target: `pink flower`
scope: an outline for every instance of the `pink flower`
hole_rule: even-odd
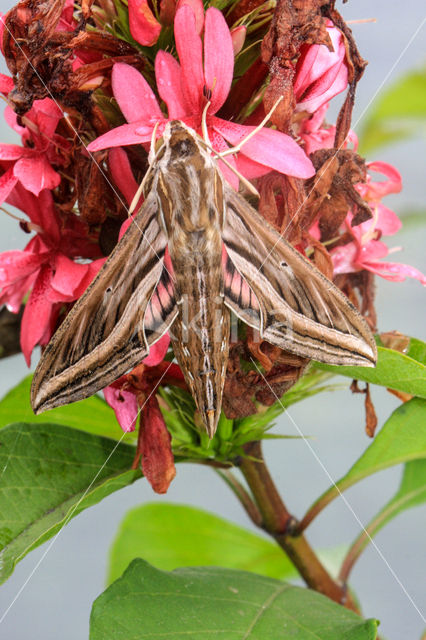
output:
[[[1,11],[0,14],[0,49],[4,56],[4,50],[3,39],[5,27],[5,16]]]
[[[336,129],[336,125],[326,125],[324,119],[329,103],[325,103],[311,116],[302,120],[298,135],[303,140],[305,152],[308,156],[312,153],[320,149],[324,149],[333,148],[335,139]],[[358,144],[358,138],[354,131],[350,130],[344,144],[344,149],[350,145],[356,151]]]
[[[54,331],[58,314],[64,302],[71,302],[80,297],[103,264],[104,258],[84,265],[77,263],[71,258],[80,257],[87,257],[93,253],[94,245],[84,236],[85,228],[79,220],[69,214],[64,222],[54,207],[51,191],[44,189],[37,198],[18,185],[8,199],[10,203],[26,212],[31,221],[26,225],[29,231],[37,232],[23,251],[13,250],[0,254],[0,304],[6,304],[11,311],[17,312],[25,295],[31,290],[24,312],[21,327],[21,347],[29,366],[33,348],[38,344],[46,345]]]
[[[162,360],[164,356],[160,348],[152,359],[153,366],[149,366],[145,363],[137,367],[130,373],[120,378],[103,391],[107,402],[113,409],[122,428],[125,432],[134,431],[138,416],[140,415],[140,423],[137,450],[134,467],[140,462],[143,473],[157,493],[165,493],[175,475],[175,469],[170,437],[155,394],[157,389],[161,385],[174,385],[182,388],[186,388],[182,372],[179,366]]]
[[[386,194],[400,192],[402,185],[400,175],[394,167],[385,163],[375,162],[368,165],[369,169],[384,174],[389,180],[378,182],[372,181],[369,175],[366,183],[356,185],[357,190],[368,202],[373,212],[373,218],[355,227],[351,226],[352,216],[350,212],[345,222],[347,230],[352,234],[354,240],[346,245],[337,248],[331,251],[335,274],[356,272],[365,269],[391,281],[403,281],[407,277],[417,278],[423,285],[426,285],[426,277],[417,269],[405,264],[380,261],[390,253],[389,249],[380,239],[382,235],[394,235],[401,227],[401,222],[393,211],[384,206],[379,200]]]
[[[157,42],[161,30],[161,26],[154,16],[150,8],[147,0],[128,0],[129,22],[130,31],[133,38],[143,46],[151,46]]]
[[[168,118],[164,117],[153,92],[143,76],[134,68],[121,63],[114,66],[112,74],[112,89],[121,109],[129,124],[120,126],[101,136],[89,145],[89,150],[94,151],[110,147],[150,142],[154,125],[159,122],[157,133],[160,137],[168,120],[179,119],[200,133],[203,112],[209,95],[210,105],[206,114],[208,134],[213,147],[218,151],[228,150],[228,143],[235,146],[255,128],[226,121],[214,115],[224,104],[232,82],[234,58],[232,37],[221,12],[214,8],[207,9],[204,22],[204,43],[197,31],[196,17],[191,6],[183,5],[177,11],[174,24],[175,39],[180,63],[168,52],[158,51],[155,63],[156,78],[159,94],[168,107]],[[261,176],[273,169],[285,174],[306,178],[314,174],[313,166],[303,151],[292,138],[278,131],[263,128],[244,145],[236,160],[228,156],[228,160],[249,178]],[[222,164],[221,169],[231,184],[237,184],[234,174]]]
[[[328,19],[326,28],[334,49],[330,51],[326,45],[302,45],[301,53],[296,66],[296,72],[294,84],[294,94],[297,102],[296,111],[307,111],[312,114],[347,87],[348,81],[348,70],[346,62],[346,53],[344,39],[341,32]]]
[[[49,97],[42,100],[36,100],[31,109],[24,117],[25,127],[18,124],[17,116],[8,106],[5,111],[5,117],[9,125],[22,136],[23,147],[12,144],[0,144],[0,163],[5,171],[0,180],[0,202],[4,202],[12,190],[18,182],[26,189],[37,196],[44,189],[53,189],[59,185],[61,178],[51,165],[65,165],[65,155],[69,149],[69,143],[61,136],[55,134],[56,126],[64,114]]]
[[[55,31],[60,31],[71,32],[75,30],[77,23],[73,16],[74,8],[74,0],[66,0],[60,17],[56,27]]]
[[[14,83],[12,78],[1,73],[0,74],[0,91],[3,95],[7,96],[10,91],[14,88]]]

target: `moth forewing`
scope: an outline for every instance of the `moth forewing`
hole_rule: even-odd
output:
[[[226,250],[235,268],[252,290],[258,311],[253,304],[250,309],[239,304],[230,291],[226,290],[226,304],[248,323],[258,329],[263,339],[298,355],[327,363],[345,365],[374,366],[377,356],[377,351],[374,338],[365,320],[340,290],[293,247],[282,238],[239,194],[226,185],[225,194],[227,205],[226,223],[223,230],[223,238]]]
[[[36,412],[85,398],[108,385],[142,360],[156,341],[169,329],[174,351],[210,437],[214,435],[220,412],[228,356],[230,309],[242,320],[259,331],[263,339],[301,356],[335,364],[374,365],[376,357],[376,347],[367,323],[338,289],[264,221],[245,199],[225,183],[214,159],[196,133],[177,120],[165,127],[162,143],[152,158],[149,180],[150,192],[134,221],[86,292],[71,310],[45,350],[35,373],[32,388],[32,405]],[[171,269],[163,263],[167,246]]]
[[[151,297],[162,275],[164,254],[167,242],[158,220],[158,206],[154,193],[146,200],[137,216],[95,279],[71,310],[47,346],[35,371],[31,391],[32,409],[37,413],[88,397],[111,383],[130,368],[137,365],[148,353],[150,344],[159,339],[150,303]],[[147,337],[143,321],[146,310],[150,310],[150,332]],[[168,329],[167,317],[163,327],[163,333]],[[166,308],[170,312],[170,305]]]

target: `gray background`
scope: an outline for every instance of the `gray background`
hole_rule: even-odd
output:
[[[183,503],[203,507],[248,528],[253,528],[233,496],[212,470],[182,464],[166,498],[155,496],[144,480],[116,494],[71,521],[61,533],[14,603],[0,627],[0,639],[20,640],[30,636],[37,640],[82,640],[88,637],[88,625],[91,603],[104,588],[107,552],[120,521],[130,507],[153,500]],[[425,508],[417,508],[396,519],[377,536],[376,543],[387,562],[372,547],[366,551],[352,574],[351,583],[361,601],[364,615],[382,619],[380,632],[390,640],[419,638],[425,625],[406,593],[426,615],[425,576]],[[390,4],[388,0],[359,0],[339,7],[346,19],[377,17],[377,23],[352,25],[362,55],[370,62],[359,90],[354,120],[357,132],[361,129],[364,110],[369,108],[374,95],[424,18],[424,2],[418,0]],[[315,398],[291,409],[292,417],[302,432],[315,437],[310,443],[322,464],[334,479],[338,479],[369,445],[363,431],[364,415],[362,399],[345,390]],[[278,485],[290,509],[299,516],[330,483],[324,471],[303,440],[265,444],[265,455]],[[424,292],[416,280],[393,284],[377,278],[377,303],[380,330],[397,330],[425,339],[424,321],[425,304]],[[386,198],[385,203],[400,213],[424,206],[424,140],[419,138],[378,152],[371,159],[393,163],[403,173],[404,193]],[[330,547],[350,542],[361,528],[343,500],[336,500],[308,529],[308,538],[315,547]],[[345,493],[352,509],[364,525],[394,493],[399,483],[401,468],[393,468],[368,479]],[[404,250],[392,258],[425,269],[423,228],[406,228],[397,237],[388,239],[389,246],[403,245]],[[0,617],[14,599],[45,551],[46,545],[33,552],[20,563],[9,581],[0,590]],[[406,71],[420,66],[424,59],[424,27],[407,49],[385,83],[385,87]],[[28,373],[22,355],[1,362],[1,393],[5,392]],[[16,223],[3,215],[1,219],[0,250],[23,248],[28,238],[18,228]],[[399,403],[382,389],[373,389],[373,398],[381,424]],[[295,429],[288,417],[282,416],[276,429],[281,433],[294,434]],[[16,142],[12,133],[2,121],[1,141]],[[2,0],[1,9],[4,13],[15,3],[10,0]],[[391,574],[386,562],[392,567],[400,583]]]

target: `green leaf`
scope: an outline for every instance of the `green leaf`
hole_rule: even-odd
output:
[[[94,602],[91,615],[90,640],[104,640],[109,637],[118,640],[169,640],[187,638],[214,640],[221,638],[228,640],[264,640],[268,639],[293,640],[375,640],[377,624],[375,620],[363,620],[357,615],[315,592],[249,573],[214,567],[183,568],[169,573],[154,568],[141,559],[133,561],[122,577],[114,583]]]
[[[17,423],[0,430],[0,467],[2,471],[0,491],[0,548],[1,552],[0,583],[8,578],[17,563],[29,552],[56,534],[71,518],[113,492],[131,483],[139,477],[141,473],[130,470],[134,455],[133,447],[56,424],[35,424]]]
[[[122,440],[122,432],[115,417],[113,410],[98,396],[93,396],[85,400],[51,410],[41,415],[34,415],[30,406],[30,391],[32,376],[27,376],[0,401],[0,428],[14,422],[22,421],[28,423],[44,423],[49,422],[69,426],[86,432],[127,442],[135,441],[135,433],[126,434]]]
[[[334,485],[327,490],[311,507],[302,522],[302,527],[306,525],[327,505],[342,492],[367,476],[394,465],[413,460],[426,458],[426,401],[419,398],[414,398],[408,402],[398,407],[392,414],[371,444],[348,472]]]
[[[403,233],[410,229],[410,232],[418,229],[426,224],[426,214],[425,210],[421,209],[410,208],[397,213],[399,216],[403,225]]]
[[[161,503],[141,505],[128,512],[121,524],[111,550],[108,582],[110,583],[118,578],[134,558],[142,556],[159,569],[170,570],[184,566],[223,566],[229,568],[251,571],[275,578],[294,577],[298,575],[290,561],[276,544],[208,512],[188,506]]]
[[[373,149],[409,137],[421,135],[425,130],[426,106],[426,75],[424,71],[414,71],[401,78],[375,102],[374,110],[368,110],[370,114],[365,123],[360,138],[360,153],[364,155]]]
[[[399,514],[407,509],[420,505],[426,502],[426,458],[411,461],[406,464],[400,486],[397,492],[393,497],[380,511],[357,538],[351,547],[345,561],[352,566],[359,556],[369,543],[371,538],[377,534],[385,525]]]
[[[314,363],[315,368],[328,371],[333,373],[398,390],[421,397],[426,399],[426,367],[423,359],[426,351],[426,345],[419,340],[412,339],[407,353],[403,353],[380,346],[378,346],[378,361],[376,367],[352,367],[328,365],[321,363]],[[411,351],[411,342],[414,346]]]

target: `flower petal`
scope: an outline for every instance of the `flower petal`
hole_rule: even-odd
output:
[[[359,248],[355,242],[351,242],[343,246],[338,247],[330,252],[333,264],[334,273],[335,275],[355,272],[360,270],[359,266],[355,265],[355,261],[358,254]]]
[[[176,46],[181,64],[182,78],[182,88],[185,101],[190,105],[191,111],[196,113],[201,112],[203,105],[203,89],[205,83],[202,60],[202,44],[201,39],[196,30],[195,16],[193,10],[188,6],[182,6],[177,12],[175,17],[174,30]]]
[[[251,159],[245,156],[243,152],[239,152],[236,162],[238,171],[244,175],[244,177],[250,180],[263,176],[270,172],[270,168]]]
[[[31,157],[22,157],[15,163],[13,171],[16,178],[18,178],[24,187],[34,195],[38,196],[43,189],[53,189],[57,187],[61,180],[60,174],[55,171],[49,163],[45,155],[38,154]]]
[[[234,60],[233,45],[230,32],[222,13],[217,9],[212,7],[207,10],[205,17],[204,50],[204,74],[206,87],[212,91],[211,104],[208,111],[211,113],[216,113],[224,103],[228,95],[230,89],[233,76]]]
[[[14,175],[13,171],[13,167],[10,167],[0,178],[0,203],[2,203],[8,198],[18,182],[18,178]]]
[[[348,81],[348,71],[346,63],[346,50],[341,32],[330,23],[327,29],[334,50],[330,51],[326,45],[306,45],[297,63],[295,80],[293,89],[297,102],[296,111],[306,111],[313,113],[336,95],[346,88]]]
[[[402,222],[394,212],[382,204],[380,202],[377,206],[378,216],[376,226],[381,231],[383,235],[392,235],[396,233],[400,230],[402,226]]]
[[[106,387],[103,391],[105,399],[108,404],[114,411],[117,419],[123,431],[127,433],[135,430],[136,422],[138,415],[138,404],[136,396],[132,391],[130,391],[118,388],[115,385]]]
[[[37,271],[35,271],[27,277],[21,279],[15,283],[6,287],[2,287],[0,295],[0,305],[6,305],[8,310],[14,313],[18,313],[20,309],[24,296],[30,291],[37,276]]]
[[[229,184],[237,191],[239,187],[239,178],[225,163],[220,160],[217,163],[222,174]],[[209,129],[208,132],[210,141],[214,149],[219,152],[225,151],[230,148],[222,136],[218,132],[213,129]],[[235,157],[229,155],[226,159],[228,164],[236,168],[237,164]]]
[[[63,116],[63,112],[59,107],[52,99],[47,97],[41,100],[35,100],[31,109],[31,110],[25,115],[37,125],[40,134],[42,134],[45,138],[49,139],[53,136],[59,121]]]
[[[27,251],[13,250],[0,253],[0,287],[3,288],[9,286],[23,278],[25,278],[35,271],[38,270],[45,260],[46,255],[35,254]]]
[[[16,160],[20,158],[24,154],[25,150],[22,146],[11,144],[0,144],[0,160],[9,161]]]
[[[244,45],[245,40],[247,31],[247,27],[243,25],[239,25],[241,26],[236,27],[231,30],[231,35],[233,50],[234,57],[238,55],[241,51]]]
[[[54,274],[51,280],[51,290],[49,293],[49,299],[53,302],[71,302],[80,296],[86,290],[81,291],[81,284],[85,281],[90,264],[80,264],[75,262],[63,254],[59,253],[55,256],[54,267]]]
[[[140,426],[141,461],[142,471],[156,493],[162,494],[167,492],[168,488],[176,473],[171,445],[171,437],[166,427],[156,396],[152,395],[146,402],[142,410]]]
[[[409,265],[399,263],[383,262],[365,262],[364,268],[390,281],[403,281],[408,277],[418,279],[423,286],[426,286],[426,276],[417,269]]]
[[[384,162],[372,162],[367,165],[369,172],[376,172],[385,175],[388,179],[384,181],[373,181],[369,175],[368,183],[356,185],[362,197],[368,201],[373,200],[380,200],[386,195],[400,192],[402,188],[402,178],[396,168],[389,164]]]
[[[166,104],[168,109],[168,115],[170,119],[182,119],[187,115],[191,115],[191,110],[186,101],[182,89],[181,67],[175,58],[170,54],[164,51],[159,51],[156,57],[155,64],[155,68],[156,78],[159,94]]]
[[[112,177],[114,182],[125,198],[129,206],[137,190],[138,186],[132,171],[127,153],[120,147],[115,147],[110,150],[108,156],[108,162]]]
[[[203,29],[204,23],[204,6],[202,0],[178,0],[176,7],[176,12],[183,6],[187,6],[191,8],[194,14],[195,20],[195,28],[198,35],[201,35]]]
[[[113,68],[111,78],[113,92],[123,114],[128,122],[131,123],[138,121],[142,124],[152,125],[156,119],[162,119],[163,115],[161,111],[154,93],[142,74],[133,67],[123,63],[116,63]]]
[[[88,151],[93,152],[107,148],[121,146],[125,146],[133,144],[139,144],[151,141],[153,126],[139,121],[117,127],[93,140],[87,147]]]
[[[143,46],[151,46],[156,43],[161,31],[161,26],[154,16],[148,4],[148,0],[128,0],[129,24],[131,34],[133,38]]]
[[[365,262],[380,259],[387,256],[389,253],[389,249],[386,244],[380,241],[372,239],[366,245],[361,246],[359,253],[356,260],[362,266]]]
[[[159,364],[164,358],[167,352],[170,342],[170,336],[166,333],[154,344],[150,347],[149,354],[143,361],[143,364],[149,366],[155,366]]]
[[[311,162],[304,152],[291,137],[272,129],[262,128],[254,137],[245,142],[242,148],[244,155],[259,163],[276,170],[284,174],[301,178],[308,178],[315,174],[315,170]],[[248,127],[223,120],[213,116],[211,120],[215,130],[219,132],[225,139],[233,145],[237,144],[253,131],[255,127]]]
[[[28,366],[31,364],[31,352],[45,334],[51,330],[50,321],[53,308],[52,302],[48,298],[48,293],[52,272],[50,265],[43,265],[35,282],[31,293],[25,306],[21,326],[21,348]]]

